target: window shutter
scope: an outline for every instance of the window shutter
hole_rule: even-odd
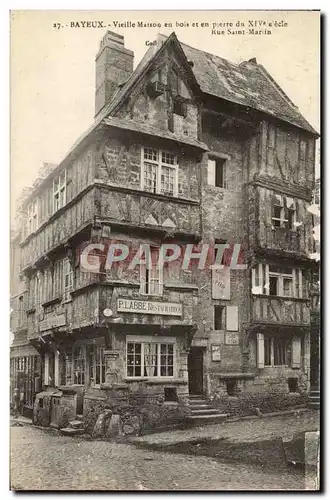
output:
[[[209,158],[208,163],[207,181],[208,185],[216,186],[215,185],[215,172],[216,164],[215,160],[210,159]]]
[[[264,368],[265,364],[264,359],[265,358],[264,353],[265,355],[264,346],[264,335],[260,333],[257,333],[257,368],[261,369]]]
[[[238,331],[238,307],[236,306],[226,306],[226,330],[229,331]]]
[[[292,362],[291,364],[292,368],[300,368],[301,366],[301,339],[298,337],[294,337],[292,340]]]
[[[228,185],[227,187],[227,165],[226,161],[224,161],[222,166],[223,172],[223,188],[227,189]]]

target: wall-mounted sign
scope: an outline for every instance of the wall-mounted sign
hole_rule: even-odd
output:
[[[120,312],[136,313],[143,314],[168,315],[171,316],[182,316],[182,304],[178,303],[162,302],[156,302],[139,300],[123,299],[117,299],[117,311]]]
[[[212,299],[230,300],[230,269],[231,268],[227,267],[222,268],[224,269],[212,268]]]
[[[40,332],[46,331],[55,328],[61,327],[66,325],[66,319],[64,314],[58,315],[51,314],[53,315],[48,315],[45,320],[44,320],[39,323],[39,328]]]
[[[226,330],[229,331],[238,331],[238,307],[236,306],[226,306]]]
[[[231,332],[225,334],[225,344],[228,345],[239,345],[239,334],[237,333]]]
[[[212,360],[213,361],[221,361],[221,345],[217,344],[212,344],[211,348]]]
[[[113,313],[111,309],[107,308],[103,311],[104,316],[109,317],[111,317]]]

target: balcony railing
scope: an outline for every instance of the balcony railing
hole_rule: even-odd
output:
[[[272,324],[309,325],[310,323],[310,311],[308,299],[302,299],[270,296],[266,295],[260,295],[256,296],[254,295],[252,299],[253,300],[252,315],[252,320],[259,323]]]

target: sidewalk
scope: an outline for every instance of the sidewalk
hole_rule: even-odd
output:
[[[228,421],[217,424],[198,427],[182,430],[169,431],[129,438],[129,441],[137,445],[149,447],[165,448],[180,443],[185,443],[199,440],[208,439],[216,440],[225,439],[233,443],[240,443],[238,442],[250,443],[281,438],[288,440],[298,433],[319,430],[319,422],[320,416],[318,411],[313,410],[301,411],[298,410],[293,414],[280,415],[267,417],[266,415],[260,418],[255,419],[237,420],[233,422]]]

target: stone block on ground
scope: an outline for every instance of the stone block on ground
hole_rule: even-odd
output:
[[[115,414],[113,414],[110,419],[108,427],[105,435],[107,438],[111,438],[115,437],[123,435],[122,434],[122,428],[121,419],[119,415]]]
[[[107,423],[111,417],[112,413],[111,410],[106,409],[98,417],[93,430],[92,433],[92,437],[94,438],[101,437],[105,434],[106,428]]]

